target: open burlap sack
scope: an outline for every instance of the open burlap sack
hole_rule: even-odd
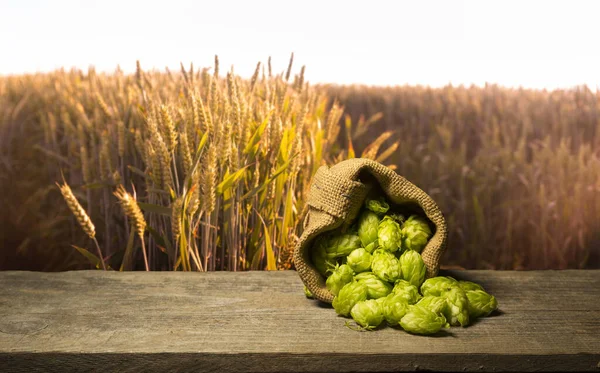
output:
[[[435,229],[432,237],[421,254],[427,269],[427,278],[436,276],[439,269],[440,259],[446,247],[447,235],[447,228],[445,220],[439,208],[432,198],[419,188],[389,168],[370,159],[358,158],[341,162],[330,168],[326,166],[320,167],[314,176],[307,200],[308,212],[304,221],[304,230],[295,248],[294,255],[294,264],[303,282],[316,298],[322,301],[331,303],[334,297],[325,287],[325,280],[311,262],[310,255],[314,238],[323,233],[344,226],[348,226],[357,216],[370,190],[376,188],[384,193],[389,201],[397,205],[411,205],[421,209],[425,216],[432,222]]]

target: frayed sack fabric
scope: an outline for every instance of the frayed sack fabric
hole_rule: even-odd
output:
[[[295,248],[294,255],[294,264],[303,282],[316,299],[329,303],[333,301],[333,296],[326,287],[325,280],[312,263],[310,256],[314,239],[324,232],[350,225],[357,216],[370,190],[377,186],[394,205],[410,204],[419,207],[434,226],[434,233],[421,254],[427,269],[426,278],[435,277],[439,269],[440,259],[446,248],[447,234],[447,226],[441,211],[433,199],[422,190],[389,168],[370,159],[357,158],[341,162],[330,168],[323,166],[319,168],[314,176],[307,199],[308,211],[304,221],[304,231]]]

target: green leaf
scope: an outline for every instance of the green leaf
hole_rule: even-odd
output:
[[[100,189],[113,186],[113,184],[111,184],[103,182],[95,182],[97,183],[92,183],[86,184],[81,187],[84,189],[92,190],[96,189]]]
[[[281,140],[279,151],[279,159],[284,162],[288,162],[288,155],[290,154],[294,139],[295,135],[295,126],[285,129],[283,134]]]
[[[146,173],[140,169],[130,165],[128,165],[127,168],[132,172],[139,175],[140,176],[145,178],[146,177],[147,177]]]
[[[264,239],[266,252],[267,264],[266,270],[277,270],[275,257],[270,236],[268,231],[268,227],[260,214],[258,216],[263,224],[264,230]]]
[[[244,172],[248,166],[245,166],[245,167],[238,170],[232,174],[226,174],[225,178],[224,179],[217,187],[217,192],[221,194],[222,194],[240,180],[241,177],[244,176]]]
[[[274,180],[282,173],[286,171],[289,166],[291,162],[297,155],[296,153],[294,156],[290,157],[290,159],[277,169],[261,186],[254,188],[250,191],[241,197],[242,201],[248,198],[250,198],[261,192],[263,190]]]
[[[75,249],[83,255],[91,264],[95,266],[96,269],[101,269],[102,267],[101,260],[95,255],[90,252],[86,249],[73,245],[72,245]],[[110,268],[107,264],[107,269],[111,269]]]
[[[41,152],[66,164],[71,167],[73,167],[72,163],[65,157],[48,149],[46,149],[39,145],[34,145],[33,149],[37,150],[41,151]]]
[[[172,208],[153,204],[138,202],[139,207],[144,211],[158,214],[167,216],[171,217],[171,209]]]
[[[120,271],[127,270],[133,270],[133,264],[135,253],[134,248],[135,230],[130,228],[130,233],[128,239],[127,245],[120,268]]]
[[[269,113],[255,131],[251,138],[249,140],[242,154],[248,155],[249,153],[251,159],[253,158],[258,148],[258,144],[263,134],[271,116],[271,114]]]
[[[147,189],[149,193],[154,193],[163,195],[167,196],[171,196],[171,193],[168,191],[167,191],[160,189],[150,187],[150,188]]]
[[[196,151],[196,155],[200,154],[201,151],[204,147],[208,140],[208,133],[204,133],[199,143]]]
[[[267,226],[265,225],[264,229],[265,235],[266,254],[267,260],[267,266],[266,270],[277,270],[275,257],[271,241],[270,235],[269,235]]]

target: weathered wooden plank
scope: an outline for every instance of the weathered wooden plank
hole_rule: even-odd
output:
[[[548,271],[530,272],[448,271],[449,276],[479,282],[498,298],[501,312],[465,328],[451,328],[448,333],[435,337],[412,336],[400,330],[386,328],[373,332],[356,332],[345,327],[345,319],[336,316],[330,307],[305,299],[297,274],[293,272],[203,273],[105,273],[98,270],[60,273],[0,272],[0,365],[15,371],[29,371],[34,367],[61,370],[142,370],[219,371],[225,369],[237,371],[387,371],[427,369],[446,371],[600,371],[600,271]]]

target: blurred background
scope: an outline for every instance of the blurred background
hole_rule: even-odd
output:
[[[214,269],[273,269],[272,256],[280,268],[289,268],[289,252],[299,232],[295,225],[302,217],[304,196],[315,166],[362,154],[382,161],[430,194],[441,207],[450,227],[449,247],[442,262],[447,266],[488,269],[537,269],[600,268],[600,92],[600,48],[596,48],[598,4],[592,1],[359,1],[305,1],[297,3],[274,1],[8,1],[0,3],[0,188],[0,269],[62,270],[97,266],[94,245],[78,226],[55,185],[64,175],[94,223],[103,255],[117,268],[143,269],[140,244],[128,237],[130,230],[112,191],[121,182],[145,204],[144,215],[152,229],[146,234],[152,269],[198,269],[203,257],[217,258]],[[184,131],[194,161],[204,165],[211,148],[234,149],[214,162],[217,206],[175,219],[171,214],[178,199],[188,200],[183,181],[188,156],[180,151]],[[160,129],[173,121],[180,132],[168,153],[173,194],[163,180],[155,185],[158,172],[147,152],[155,138],[145,126],[154,111]],[[264,184],[264,193],[250,207],[243,195]],[[200,180],[200,200],[212,199],[208,181]],[[234,179],[231,193],[220,184],[237,170],[245,170]],[[199,242],[182,244],[180,226]],[[210,136],[201,151],[202,136],[221,127],[225,134]],[[247,129],[248,137],[231,129],[231,122]],[[207,105],[208,128],[197,104]],[[245,152],[257,133],[257,151]],[[209,230],[188,228],[196,221]],[[255,234],[249,227],[261,226],[269,227]],[[199,112],[198,130],[191,129]],[[215,73],[215,54],[221,70]],[[147,205],[167,207],[167,212]]]

